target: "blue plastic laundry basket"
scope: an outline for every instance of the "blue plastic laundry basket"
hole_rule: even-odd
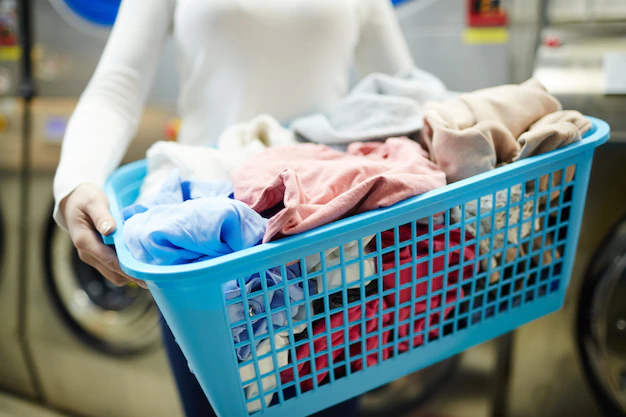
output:
[[[311,414],[437,362],[559,309],[563,304],[575,256],[594,149],[609,139],[609,125],[592,117],[593,128],[582,141],[549,153],[532,157],[421,195],[387,208],[354,216],[308,232],[215,259],[181,266],[152,266],[133,259],[122,238],[121,209],[135,201],[147,169],[143,160],[123,167],[113,173],[106,186],[112,212],[120,228],[106,242],[115,245],[123,270],[133,277],[144,279],[218,416],[246,416],[254,412],[264,416],[301,416]],[[222,286],[226,281],[240,280],[257,273],[262,277],[269,268],[282,273],[283,283],[269,287],[263,279],[261,291],[226,300]],[[322,286],[320,292],[304,292],[304,300],[294,303],[286,296],[281,306],[272,308],[269,299],[289,292],[291,284],[305,289],[310,279]],[[253,335],[253,325],[263,319],[269,324],[267,331],[235,345],[231,329],[243,328]],[[412,249],[412,260],[381,271],[385,258]],[[250,313],[240,322],[230,323],[228,309],[235,305]],[[287,279],[286,267],[296,262],[300,265],[302,277]],[[306,261],[316,255],[321,262],[320,270],[307,272]],[[251,358],[240,364],[236,348],[251,347]],[[326,261],[326,250],[337,248],[340,262],[332,265]],[[330,290],[327,275],[340,272],[341,284]],[[378,271],[365,277],[364,264],[375,259]],[[276,329],[272,321],[282,312],[289,324]],[[347,268],[357,268],[359,280],[346,282]],[[357,256],[348,256],[344,248],[352,242],[357,242]],[[243,382],[239,372],[245,367],[254,375]],[[368,316],[348,317],[371,307],[375,310]],[[402,304],[400,293],[409,291],[411,300]],[[435,251],[433,241],[445,241],[444,249]],[[286,313],[296,308],[303,313],[299,318]],[[277,346],[278,335],[287,339],[287,345]],[[503,195],[506,204],[488,204]],[[474,225],[475,236],[465,233],[466,227]],[[460,236],[460,241],[450,246],[450,236]],[[401,283],[400,277],[410,273],[411,281]],[[378,289],[372,293],[365,288],[374,282]],[[475,258],[465,256],[467,249],[475,250]],[[362,239],[373,236],[373,243],[365,244]],[[385,307],[384,299],[392,300],[393,307]],[[260,299],[261,310],[250,307]],[[254,346],[265,343],[266,353]],[[356,299],[347,296],[361,291]],[[520,199],[511,197],[522,190]],[[384,285],[390,278],[396,285]],[[457,263],[448,264],[456,255]],[[469,268],[471,276],[462,276]],[[497,217],[506,221],[499,225]]]

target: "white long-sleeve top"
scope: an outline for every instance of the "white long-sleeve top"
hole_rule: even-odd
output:
[[[163,45],[169,35],[173,38],[178,69],[179,87],[178,112],[182,122],[178,139],[181,143],[213,145],[224,128],[232,124],[248,120],[263,112],[285,121],[318,110],[338,100],[347,93],[350,69],[354,62],[362,75],[376,71],[390,74],[413,68],[413,63],[389,0],[124,0],[104,52],[93,76],[69,122],[54,183],[55,218],[62,227],[66,224],[58,209],[59,202],[83,182],[102,186],[108,176],[119,164],[138,126]]]

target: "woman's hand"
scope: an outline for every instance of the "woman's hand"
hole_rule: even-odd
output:
[[[116,225],[108,209],[108,199],[103,190],[92,184],[82,184],[61,202],[60,209],[65,217],[70,235],[81,260],[98,270],[104,277],[117,286],[123,286],[131,281],[144,288],[148,288],[143,281],[134,279],[125,274],[121,269],[115,252],[102,242],[98,232],[107,236],[115,230]]]

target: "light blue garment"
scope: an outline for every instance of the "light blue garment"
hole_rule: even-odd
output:
[[[162,265],[176,265],[209,259],[251,247],[261,242],[266,229],[267,220],[243,203],[232,198],[233,187],[230,182],[181,180],[176,172],[164,184],[159,194],[124,209],[124,241],[135,258],[146,263]],[[247,315],[262,314],[265,310],[263,295],[258,295],[249,299],[249,310],[245,311],[242,302],[228,306],[231,323],[242,321]],[[283,286],[275,291],[267,292],[271,310],[286,306]],[[259,273],[245,278],[245,291],[249,294],[263,289]],[[274,268],[266,271],[265,277],[268,289],[282,283],[280,268]],[[242,295],[237,280],[225,282],[224,287],[226,299],[232,299]],[[257,345],[261,343],[257,338],[268,332],[267,318],[262,318],[252,323]],[[291,302],[301,301],[304,296],[302,283],[289,285],[288,291]],[[244,324],[232,329],[235,344],[249,339],[248,331]],[[284,327],[289,323],[285,311],[272,314],[272,323],[275,328]],[[287,280],[301,276],[300,263],[286,267]],[[238,359],[245,360],[252,354],[250,345],[237,349]],[[296,315],[301,306],[291,308],[292,317]],[[309,286],[311,293],[315,290],[311,282]]]
[[[159,205],[183,203],[185,201],[208,197],[219,197],[232,198],[234,189],[233,184],[228,181],[211,181],[189,180],[182,180],[179,176],[178,171],[174,171],[166,180],[158,194],[138,202],[125,208],[122,213],[124,220],[127,220],[136,214],[145,212],[151,207]]]
[[[280,267],[267,270],[265,274],[269,306],[271,311],[286,306],[285,298]],[[248,298],[249,310],[245,310],[243,301],[228,306],[229,319],[231,323],[239,322],[248,316],[254,317],[265,312],[265,304],[263,294]],[[269,337],[268,328],[268,322],[266,316],[252,322],[256,347]],[[236,299],[242,295],[238,280],[233,280],[225,283],[223,287],[226,300]],[[255,293],[262,291],[262,283],[259,273],[245,278],[245,290],[247,294]],[[235,343],[243,342],[249,340],[248,328],[245,324],[231,328]],[[272,327],[277,329],[288,325],[287,309],[271,315]],[[304,296],[302,283],[288,285],[288,291],[291,303],[302,300]],[[286,267],[287,281],[301,276],[300,262]],[[251,345],[245,345],[237,349],[237,356],[242,361],[249,359],[251,352]],[[297,316],[299,310],[305,308],[304,304],[291,308],[291,317]],[[314,290],[313,286],[309,285],[310,295]],[[274,291],[270,291],[273,286],[280,286]]]
[[[147,263],[161,265],[174,265],[188,263],[217,257],[254,246],[261,241],[265,232],[267,221],[244,203],[227,197],[232,195],[233,186],[230,182],[181,180],[176,172],[165,183],[160,193],[149,200],[127,207],[122,214],[126,220],[123,233],[125,241],[134,258]]]
[[[175,265],[210,259],[254,246],[262,240],[268,222],[243,202],[221,197],[187,200],[180,204],[165,204],[152,207],[146,211],[135,215],[126,221],[123,233],[124,239],[130,251],[135,258],[143,262],[160,265]]]

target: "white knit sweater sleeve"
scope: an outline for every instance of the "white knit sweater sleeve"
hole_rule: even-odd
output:
[[[361,0],[363,5],[361,22],[360,38],[355,55],[357,68],[361,76],[365,76],[373,72],[380,72],[393,75],[401,71],[411,71],[414,67],[414,62],[394,11],[391,0]]]
[[[160,54],[173,20],[175,0],[123,0],[118,15],[107,44],[96,70],[88,86],[82,95],[68,125],[63,144],[60,162],[54,180],[54,195],[55,199],[54,218],[61,227],[66,227],[66,222],[59,210],[59,203],[81,183],[92,183],[98,186],[103,186],[108,176],[120,163],[132,138],[135,134],[144,108],[146,98],[157,67]]]

